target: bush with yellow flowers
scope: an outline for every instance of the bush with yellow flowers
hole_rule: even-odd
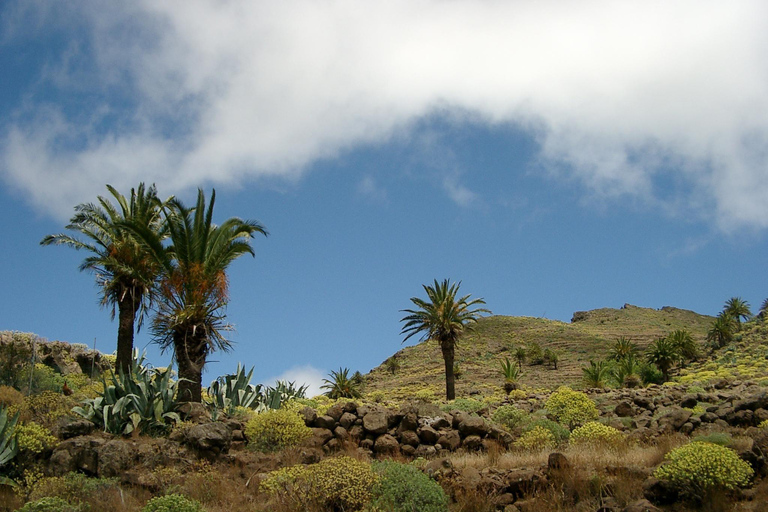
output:
[[[273,451],[296,446],[312,436],[312,430],[306,426],[302,418],[294,411],[283,409],[266,411],[254,417],[247,422],[245,428],[245,434],[249,441],[249,446],[259,451]]]
[[[493,422],[508,429],[513,429],[523,423],[525,419],[529,416],[526,412],[511,405],[502,405],[495,410],[491,418]]]
[[[565,424],[572,428],[588,421],[596,419],[600,414],[595,403],[585,393],[573,390],[566,386],[561,386],[553,393],[546,402],[545,407],[556,419],[560,423]]]
[[[371,489],[379,480],[370,465],[347,456],[341,456],[323,460],[313,465],[298,465],[279,469],[268,474],[260,485],[260,490],[286,503],[290,503],[302,509],[312,509],[316,507],[328,511],[338,510],[351,511],[361,510],[372,498]]]
[[[535,426],[530,430],[522,434],[520,438],[514,443],[516,447],[528,451],[540,451],[547,448],[552,448],[557,444],[554,435],[550,431],[543,427],[539,426]]]
[[[574,429],[571,434],[569,439],[571,444],[575,445],[602,446],[606,447],[613,446],[617,446],[623,438],[623,434],[616,428],[594,421],[590,421],[581,426]]]
[[[58,443],[58,439],[52,434],[50,430],[34,422],[30,421],[16,427],[17,441],[19,450],[26,451],[35,454],[40,453],[47,449],[55,447]]]
[[[672,450],[665,458],[667,462],[655,471],[654,476],[660,480],[668,482],[677,488],[682,493],[701,498],[714,490],[732,490],[738,487],[744,487],[749,484],[754,472],[750,465],[739,457],[734,450],[712,443],[695,441]]]

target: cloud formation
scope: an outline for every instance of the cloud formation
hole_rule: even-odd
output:
[[[1,128],[2,174],[40,206],[67,216],[71,205],[100,193],[105,181],[126,189],[140,180],[156,182],[164,190],[277,176],[295,179],[314,161],[413,129],[419,119],[439,110],[491,124],[515,123],[535,135],[543,168],[578,179],[597,196],[613,198],[629,196],[694,213],[722,227],[768,228],[768,32],[763,28],[768,9],[766,2],[701,0],[626,2],[588,0],[580,2],[545,0],[541,2],[409,0],[375,2],[344,0],[269,2],[145,2],[124,5],[79,3],[6,8],[6,29],[23,23],[43,33],[54,30],[68,42],[55,61],[40,72],[38,83]],[[475,197],[451,172],[443,182],[444,190],[459,203],[469,204]],[[19,31],[9,39],[26,37]]]
[[[281,381],[294,382],[297,387],[306,385],[307,389],[305,393],[306,397],[313,397],[323,393],[321,387],[324,383],[323,381],[326,375],[319,370],[310,365],[303,365],[290,368],[277,377],[271,378],[266,380],[262,384],[270,386],[274,386],[276,381]]]

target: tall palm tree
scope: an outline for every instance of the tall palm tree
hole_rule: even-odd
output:
[[[75,213],[66,228],[82,235],[83,239],[61,233],[47,236],[41,241],[41,245],[65,245],[92,253],[80,265],[80,271],[88,270],[94,273],[102,294],[101,306],[110,306],[113,320],[116,308],[118,312],[118,326],[116,367],[127,373],[131,367],[133,349],[134,327],[140,328],[151,303],[153,286],[159,270],[154,261],[126,227],[130,225],[162,237],[162,202],[158,199],[154,185],[146,188],[142,182],[137,189],[131,189],[130,198],[126,198],[110,185],[105,185],[117,203],[117,207],[106,198],[98,195],[98,204],[90,203],[80,204],[75,207]]]
[[[684,329],[680,329],[674,331],[666,337],[677,347],[681,357],[685,361],[695,361],[699,356],[699,349],[697,344],[688,330]]]
[[[737,330],[740,330],[742,319],[749,320],[752,315],[749,303],[738,297],[731,297],[725,304],[722,312],[732,317],[736,323]]]
[[[222,334],[231,328],[225,321],[225,310],[228,300],[228,282],[226,271],[230,263],[244,254],[255,255],[249,241],[256,232],[267,236],[267,230],[256,222],[230,218],[220,225],[213,224],[212,219],[215,197],[214,189],[207,209],[204,192],[199,189],[196,207],[188,208],[175,198],[168,202],[166,223],[170,245],[166,246],[153,231],[142,229],[134,230],[161,269],[157,292],[158,297],[157,314],[153,320],[152,331],[155,339],[164,350],[172,347],[179,370],[179,377],[183,379],[179,385],[179,400],[201,402],[202,371],[209,353],[216,350],[228,350],[231,344]]]
[[[470,309],[476,305],[486,304],[483,299],[470,299],[470,294],[459,298],[456,297],[461,283],[450,284],[450,280],[446,279],[440,283],[435,279],[434,286],[422,285],[428,297],[428,301],[415,297],[410,299],[417,309],[406,309],[401,311],[409,314],[400,320],[405,323],[400,334],[407,334],[403,342],[407,341],[410,337],[423,332],[421,340],[434,339],[439,343],[445,363],[446,385],[446,400],[453,400],[455,396],[454,359],[456,343],[467,325],[478,321],[480,313],[491,313],[485,308]]]
[[[707,340],[713,350],[724,347],[733,340],[736,327],[735,320],[731,315],[721,312],[712,323],[707,334]]]

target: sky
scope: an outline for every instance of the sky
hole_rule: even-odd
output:
[[[403,347],[400,321],[413,296],[425,297],[422,285],[447,278],[461,283],[461,292],[483,298],[494,314],[541,317],[569,322],[574,311],[631,304],[654,308],[673,306],[715,315],[729,297],[741,296],[756,310],[768,294],[766,268],[768,213],[768,4],[762,1],[479,1],[447,0],[212,1],[59,2],[6,0],[0,4],[0,329],[33,332],[47,339],[83,343],[109,353],[115,349],[117,324],[101,306],[93,276],[77,270],[86,255],[65,247],[40,247],[42,237],[63,231],[77,204],[94,201],[110,184],[126,195],[141,182],[156,184],[161,197],[174,195],[191,205],[199,188],[216,191],[215,222],[234,216],[260,221],[270,234],[253,240],[254,255],[235,260],[229,271],[233,352],[211,354],[202,382],[234,371],[238,362],[254,369],[254,381],[270,384],[278,377],[310,384],[313,394],[330,371],[345,367],[366,373]],[[144,328],[135,339],[155,367],[170,364]]]

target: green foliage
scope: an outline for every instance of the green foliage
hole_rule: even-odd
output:
[[[216,413],[221,410],[230,415],[236,407],[244,407],[255,409],[261,401],[261,385],[255,386],[250,383],[253,372],[253,367],[246,375],[243,367],[239,362],[235,374],[229,374],[218,378],[207,388],[207,393],[211,400],[209,404]]]
[[[696,360],[699,356],[699,347],[688,330],[682,329],[674,331],[668,335],[668,339],[676,346],[681,358],[685,361],[689,361]]]
[[[349,368],[340,368],[338,372],[332,370],[329,375],[330,379],[323,379],[324,384],[321,387],[321,389],[326,389],[325,395],[333,399],[346,398],[361,398],[360,386],[359,383],[349,377]]]
[[[344,456],[324,459],[315,464],[285,467],[270,473],[260,484],[260,490],[284,502],[292,504],[296,510],[309,510],[316,507],[328,511],[353,511],[360,510],[369,503],[372,497],[371,489],[378,483],[378,477],[369,464]]]
[[[646,356],[647,362],[654,364],[659,368],[663,375],[664,382],[669,381],[669,372],[674,365],[679,361],[681,357],[679,349],[675,343],[669,339],[664,337],[660,337],[650,344],[646,352]]]
[[[39,500],[27,503],[16,512],[85,512],[83,507],[80,505],[72,505],[60,497],[46,497]]]
[[[750,465],[739,458],[735,451],[725,447],[706,442],[693,442],[670,451],[665,458],[667,462],[657,469],[654,476],[660,480],[666,481],[677,487],[683,494],[690,494],[698,498],[703,498],[710,492],[714,490],[732,490],[738,487],[743,487],[747,486],[754,473]]]
[[[60,498],[71,504],[81,504],[92,496],[103,495],[106,491],[116,489],[118,485],[118,478],[99,478],[89,477],[81,473],[69,472],[62,476],[44,478],[40,475],[27,477],[29,490],[29,500],[38,500],[44,498]]]
[[[544,363],[544,353],[539,343],[536,342],[532,342],[527,345],[526,350],[526,357],[530,365],[539,365]]]
[[[34,422],[31,421],[17,426],[16,431],[19,449],[30,453],[37,454],[54,447],[58,444],[58,439],[52,434],[50,430]]]
[[[508,357],[506,357],[501,363],[501,370],[504,381],[504,389],[508,394],[513,390],[517,389],[518,381],[521,375],[521,371],[519,366],[511,362]]]
[[[615,361],[619,361],[631,355],[636,356],[638,352],[638,346],[628,338],[621,336],[614,343],[610,351],[610,358]]]
[[[50,367],[41,363],[37,363],[34,365],[29,365],[25,366],[20,375],[23,385],[23,389],[27,389],[29,394],[35,394],[47,391],[61,392],[63,386],[65,382],[65,378]]]
[[[595,421],[590,421],[581,426],[574,429],[570,436],[570,440],[571,444],[578,445],[601,446],[616,447],[623,438],[622,433],[615,428]]]
[[[691,440],[697,442],[706,442],[718,445],[720,446],[729,447],[733,441],[733,439],[731,435],[725,432],[714,432],[707,435],[702,435],[696,436]]]
[[[522,424],[527,419],[528,415],[526,412],[512,405],[502,405],[495,410],[491,418],[493,422],[508,429],[513,429]]]
[[[204,509],[200,503],[185,496],[178,494],[169,494],[167,495],[155,497],[149,500],[146,505],[142,508],[141,512],[203,512]]]
[[[32,340],[38,341],[37,336],[31,333],[24,333],[12,331],[0,333],[0,342],[0,385],[6,385],[18,389],[24,389],[28,383],[28,375],[24,375],[24,370],[32,364]]]
[[[388,372],[394,375],[398,372],[400,368],[400,364],[398,360],[394,355],[385,361],[385,366]]]
[[[544,350],[543,356],[543,360],[545,364],[552,366],[552,368],[556,370],[558,367],[559,357],[557,353],[551,349],[548,348]]]
[[[519,369],[522,369],[522,365],[525,363],[527,355],[527,350],[523,347],[518,347],[514,352],[514,356],[516,361],[517,361]]]
[[[632,353],[615,362],[611,371],[611,376],[615,384],[619,387],[626,387],[630,388],[637,387],[641,381],[640,374],[641,368],[640,361]]]
[[[545,405],[545,407],[555,418],[559,422],[572,428],[585,422],[597,418],[599,413],[595,403],[583,392],[575,391],[570,388],[565,386],[561,386],[550,396]]]
[[[447,512],[449,499],[440,485],[414,466],[391,461],[373,462],[372,468],[379,477],[378,483],[374,486],[372,491],[373,497],[371,503],[374,509],[392,512]]]
[[[551,433],[555,440],[556,444],[562,443],[568,440],[570,436],[570,431],[565,427],[559,423],[542,417],[541,419],[535,420],[524,425],[524,432],[527,432],[538,427],[546,429]]]
[[[711,348],[716,349],[723,348],[734,340],[734,334],[736,330],[736,323],[733,317],[727,314],[721,313],[715,319],[712,323],[707,333],[707,340]]]
[[[457,410],[470,413],[476,413],[488,406],[483,401],[470,398],[459,398],[449,402],[440,408],[448,413],[453,410]]]
[[[549,430],[540,426],[536,426],[525,432],[514,443],[517,448],[529,451],[539,451],[548,448],[552,448],[557,444],[554,436]]]
[[[135,350],[131,367],[128,374],[119,369],[117,375],[110,371],[112,384],[103,381],[104,388],[103,394],[97,398],[83,400],[83,407],[72,408],[74,412],[110,433],[127,435],[138,429],[146,433],[165,432],[171,423],[179,422],[180,418],[177,411],[179,405],[175,396],[179,381],[171,380],[172,370],[168,368],[164,369],[148,369],[143,366],[144,355],[139,357]]]
[[[662,373],[655,364],[650,363],[646,362],[642,362],[640,366],[640,377],[644,385],[655,384],[662,384],[664,381],[664,377]]]
[[[259,451],[269,451],[282,449],[295,446],[312,436],[312,430],[307,426],[297,412],[285,409],[263,411],[247,422],[245,429],[245,433],[249,441],[249,446]]]
[[[749,303],[738,297],[733,297],[726,301],[726,302],[722,313],[734,319],[737,324],[737,330],[740,326],[742,319],[747,320],[751,318],[752,314]]]
[[[601,360],[596,362],[590,359],[589,367],[582,367],[583,376],[582,380],[587,387],[594,388],[601,388],[605,387],[610,376],[610,367],[606,362]]]
[[[16,432],[18,417],[18,413],[9,418],[6,407],[0,405],[0,468],[12,460],[18,453],[18,448]],[[8,484],[12,482],[0,473],[0,484]]]

